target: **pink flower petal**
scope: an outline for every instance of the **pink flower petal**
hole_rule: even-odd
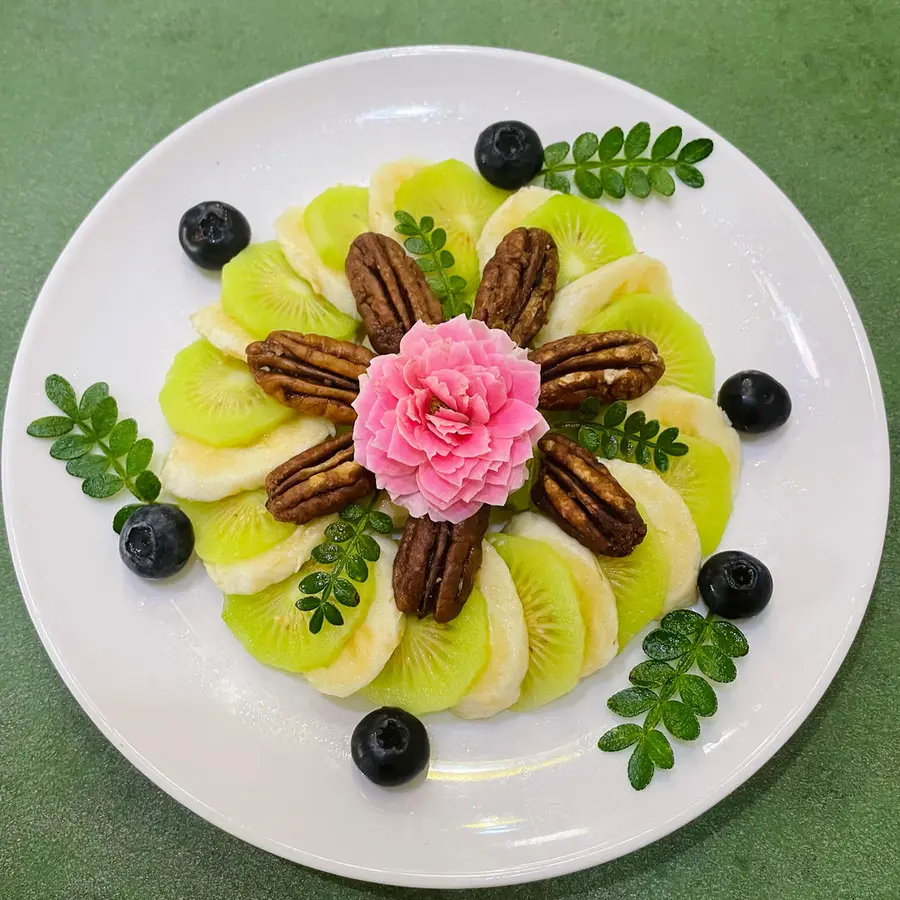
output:
[[[532,456],[534,443],[547,431],[547,424],[536,410],[540,384],[540,368],[502,331],[489,329],[485,323],[460,316],[434,327],[417,321],[401,340],[399,353],[376,357],[360,380],[360,393],[352,405],[358,416],[353,429],[355,459],[375,474],[376,484],[414,516],[428,515],[436,521],[460,522],[484,504],[502,505],[511,491],[520,488],[527,474],[525,463]]]

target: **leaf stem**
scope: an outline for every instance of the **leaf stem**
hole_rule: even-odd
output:
[[[356,551],[360,535],[365,531],[371,514],[381,495],[381,491],[376,491],[365,508],[363,514],[354,526],[354,536],[342,546],[342,555],[333,565],[326,585],[322,592],[320,606],[324,606],[331,594],[335,580],[339,577],[345,566],[347,559]]]
[[[122,480],[124,485],[135,498],[143,503],[147,501],[137,492],[134,481],[127,473],[125,469],[106,443],[98,436],[91,426],[78,417],[75,421],[86,437],[90,438],[100,449],[103,454],[110,462],[116,473]]]
[[[715,615],[710,611],[706,616],[704,626],[698,631],[689,649],[681,658],[672,678],[659,688],[657,700],[654,705],[648,712],[642,728],[644,735],[654,729],[660,720],[663,705],[676,693],[680,686],[680,680],[695,665],[697,653],[710,634]]]
[[[427,234],[420,232],[420,235],[427,245],[429,249],[428,256],[434,264],[435,270],[438,274],[444,287],[452,315],[447,318],[452,318],[457,314],[456,299],[456,293],[452,287],[450,277],[440,261],[440,251],[434,249],[431,241]]]
[[[580,168],[585,169],[620,168],[633,168],[657,165],[667,168],[673,168],[680,162],[676,159],[668,158],[654,161],[651,157],[638,157],[630,159],[623,157],[618,157],[610,160],[591,160],[581,163],[562,163],[549,167],[545,167],[540,171],[539,175],[569,171],[573,171]]]
[[[645,445],[654,451],[658,450],[663,453],[667,453],[666,448],[660,448],[658,444],[659,433],[655,438],[641,438],[638,433],[627,433],[623,425],[610,426],[598,421],[576,422],[565,422],[555,426],[555,430],[564,429],[575,429],[588,428],[593,429],[605,435],[612,435],[620,439],[617,445],[617,451],[615,455],[625,460],[629,454],[622,452],[624,442],[628,441]]]
[[[395,230],[407,237],[403,244],[409,253],[416,257],[422,269],[440,282],[439,288],[432,285],[432,279],[428,279],[430,286],[439,297],[446,319],[452,318],[461,313],[468,316],[471,311],[466,303],[460,300],[458,295],[466,286],[465,279],[457,275],[451,276],[447,271],[456,264],[455,257],[443,246],[446,239],[446,231],[440,228],[434,229],[434,220],[430,217],[424,217],[418,221],[407,212],[397,210],[394,215],[399,224]],[[435,247],[432,237],[435,231],[443,231],[444,237],[440,246]],[[423,252],[419,252],[409,246],[413,238],[427,249]],[[442,256],[445,252],[452,261],[445,267]],[[423,260],[428,260],[430,264],[426,269]],[[427,227],[423,227],[426,220],[430,223]],[[458,286],[454,288],[454,278]]]

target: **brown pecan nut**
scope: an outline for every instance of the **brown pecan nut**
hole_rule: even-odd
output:
[[[372,474],[354,461],[353,435],[349,432],[322,442],[294,457],[275,469],[267,476],[265,485],[268,495],[267,508],[274,518],[280,521],[304,524],[316,518],[338,511],[351,502],[359,499],[375,490],[375,480]]]
[[[426,517],[409,519],[406,524],[393,567],[393,587],[396,605],[402,612],[422,617],[431,613],[437,623],[446,623],[458,615],[470,594],[482,559],[482,540],[487,530],[490,518],[490,508],[484,505],[476,514],[455,525],[447,522],[437,523]]]
[[[646,528],[634,501],[603,464],[573,441],[559,434],[550,433],[539,441],[538,448],[544,454],[532,495],[535,504],[558,524],[565,531],[595,553],[618,557],[629,555],[646,536]]]
[[[357,416],[351,406],[359,392],[359,377],[366,369],[374,355],[369,350],[347,341],[336,340],[324,336],[286,331],[274,331],[265,341],[255,342],[247,347],[247,359],[255,379],[265,392],[286,405],[306,414],[323,416],[336,423],[352,423]]]
[[[370,232],[359,235],[350,246],[345,265],[346,274],[367,334],[374,349],[380,354],[398,352],[401,338],[418,319],[430,324],[438,324],[444,320],[441,305],[430,289],[420,268],[398,243],[385,235]]]
[[[472,317],[484,321],[489,327],[503,329],[521,346],[529,344],[546,322],[548,309],[554,297],[559,264],[556,244],[549,233],[541,229],[519,227],[506,235],[485,267],[474,305]]]
[[[539,406],[545,409],[575,409],[588,397],[596,397],[604,404],[640,397],[653,387],[665,371],[665,364],[656,347],[650,340],[627,331],[609,331],[597,333],[574,335],[547,343],[530,353],[529,358],[541,366],[541,387]]]

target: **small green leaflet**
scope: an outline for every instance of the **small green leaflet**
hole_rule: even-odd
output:
[[[30,436],[54,440],[50,448],[50,456],[66,463],[67,474],[82,479],[82,490],[85,495],[98,499],[109,498],[126,488],[142,503],[126,505],[116,513],[113,522],[114,532],[119,533],[128,517],[141,505],[155,502],[161,490],[159,479],[149,468],[153,453],[153,442],[146,438],[138,439],[137,422],[131,418],[120,420],[117,401],[109,395],[109,386],[104,382],[94,383],[86,389],[79,400],[72,385],[62,376],[53,374],[45,380],[45,395],[64,414],[41,417],[32,422],[26,430]]]
[[[651,144],[651,130],[648,122],[638,122],[627,134],[618,126],[611,128],[601,136],[591,132],[580,134],[573,143],[557,142],[544,149],[543,187],[570,194],[573,183],[582,195],[590,199],[598,199],[604,195],[620,200],[627,193],[641,200],[653,193],[668,197],[674,193],[676,185],[671,173],[687,186],[697,188],[704,186],[704,176],[696,166],[710,155],[715,147],[709,138],[696,138],[682,145],[683,132],[680,126],[672,126],[661,132]]]
[[[346,607],[356,607],[361,600],[353,582],[364,583],[369,575],[368,563],[378,561],[381,551],[378,541],[366,533],[367,529],[380,534],[390,534],[394,527],[390,516],[374,508],[381,494],[376,493],[365,508],[355,503],[347,505],[340,513],[338,520],[328,525],[325,532],[325,540],[311,551],[312,559],[323,566],[330,566],[330,572],[323,569],[307,574],[298,585],[303,596],[294,604],[301,612],[312,612],[308,624],[311,634],[318,634],[326,621],[336,627],[344,624],[343,615],[336,603]]]
[[[628,414],[626,401],[618,401],[609,406],[600,417],[601,406],[596,397],[589,397],[581,405],[581,421],[561,424],[560,428],[577,428],[576,439],[580,446],[592,453],[609,459],[618,458],[634,461],[645,467],[651,465],[664,474],[670,467],[670,457],[678,457],[687,454],[689,446],[677,440],[680,430],[673,427],[663,429],[657,420],[647,420],[644,412],[640,410]]]
[[[425,273],[428,285],[441,302],[446,321],[460,314],[471,315],[472,305],[462,296],[467,286],[466,280],[459,275],[449,273],[456,261],[452,253],[445,247],[447,235],[443,228],[435,228],[434,218],[428,216],[422,217],[417,223],[413,216],[405,211],[396,211],[394,215],[397,222],[395,231],[404,236],[404,247],[414,257],[421,270]]]
[[[737,675],[733,658],[745,656],[750,650],[744,634],[733,623],[717,620],[711,612],[705,617],[691,610],[677,610],[664,616],[659,628],[646,635],[642,648],[649,658],[632,669],[629,676],[632,686],[618,692],[608,700],[609,710],[624,718],[644,717],[643,724],[627,723],[613,727],[599,738],[598,749],[612,753],[633,747],[626,769],[633,789],[642,790],[650,784],[656,769],[671,769],[675,762],[674,750],[661,725],[677,740],[688,742],[698,739],[701,729],[700,718],[714,715],[718,707],[718,699],[710,681],[730,681]],[[704,675],[689,671],[696,666]]]

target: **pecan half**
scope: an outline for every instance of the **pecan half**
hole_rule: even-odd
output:
[[[286,405],[306,414],[323,416],[336,423],[352,423],[357,416],[351,406],[359,392],[359,376],[365,371],[374,355],[365,348],[347,341],[341,341],[318,335],[276,330],[264,341],[254,342],[247,347],[247,357],[250,368],[257,382],[264,391]]]
[[[541,387],[539,406],[545,409],[576,409],[586,397],[596,396],[603,404],[640,397],[652,388],[665,372],[665,364],[656,347],[650,340],[627,331],[609,331],[597,333],[573,335],[547,343],[530,353],[529,358],[541,366]]]
[[[552,433],[539,440],[538,447],[544,455],[531,496],[537,506],[559,524],[561,528],[593,552],[616,557],[627,556],[644,538],[647,530],[634,501],[603,464],[572,440],[561,435]]]
[[[372,345],[379,354],[398,352],[401,338],[418,319],[430,324],[438,324],[444,320],[441,305],[430,289],[420,268],[399,243],[384,235],[370,232],[359,235],[351,245],[346,259],[345,270],[361,318]]]
[[[519,346],[527,346],[546,322],[548,309],[554,297],[559,262],[556,244],[549,233],[541,229],[519,227],[506,235],[485,267],[474,305],[472,317],[484,321],[489,327],[504,329]]]
[[[471,593],[475,577],[482,560],[482,540],[489,526],[490,508],[484,505],[477,513],[460,523],[454,525],[447,522],[436,523],[426,517],[408,519],[393,566],[393,587],[396,605],[403,612],[421,617],[432,613],[436,622],[445,623],[457,616]]]
[[[275,469],[267,476],[265,485],[268,495],[267,509],[276,520],[304,524],[315,518],[339,511],[346,505],[367,495],[375,489],[375,480],[372,474],[355,462],[352,432],[322,442],[294,457]]]

